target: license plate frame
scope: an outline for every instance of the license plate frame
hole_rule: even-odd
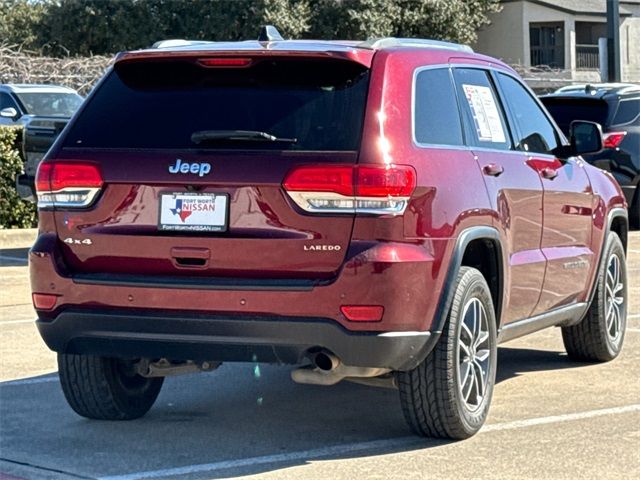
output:
[[[159,210],[157,226],[159,231],[180,232],[224,232],[228,231],[229,211],[229,195],[225,193],[186,192],[172,192],[170,193],[160,193],[159,198]],[[187,216],[184,212],[190,212]]]

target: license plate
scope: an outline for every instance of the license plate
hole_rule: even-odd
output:
[[[173,194],[160,194],[160,211],[158,229],[166,231],[203,231],[218,232],[227,230],[228,216],[228,195],[224,194],[198,193],[173,193]]]

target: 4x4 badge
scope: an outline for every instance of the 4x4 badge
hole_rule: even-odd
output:
[[[206,175],[211,171],[211,165],[205,162],[201,163],[192,163],[184,162],[178,158],[174,165],[170,165],[168,168],[169,173],[173,174],[180,173],[187,173],[198,174],[199,177]]]

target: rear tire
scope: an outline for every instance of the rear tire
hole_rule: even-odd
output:
[[[621,241],[616,233],[611,232],[608,236],[603,256],[604,262],[601,267],[596,281],[594,298],[583,320],[576,325],[562,328],[562,336],[565,348],[570,358],[580,361],[602,362],[609,361],[617,357],[622,348],[626,328],[627,302],[627,283],[625,253]]]
[[[496,334],[496,320],[489,287],[479,270],[461,266],[456,282],[454,295],[446,324],[437,345],[424,361],[411,371],[398,373],[398,384],[403,412],[406,420],[415,434],[422,436],[453,439],[465,439],[475,434],[484,424],[489,408],[494,387],[497,361]]]
[[[135,373],[132,369],[132,362],[118,359],[85,355],[59,354],[58,359],[59,375],[62,388],[67,401],[73,410],[80,415],[91,419],[110,420],[128,420],[138,418],[146,414],[155,401],[160,391],[164,378],[145,378]]]

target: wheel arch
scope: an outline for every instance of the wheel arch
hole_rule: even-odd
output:
[[[608,213],[599,253],[598,268],[591,281],[588,299],[588,304],[591,304],[594,298],[596,289],[596,283],[600,273],[603,268],[606,261],[604,257],[607,241],[610,232],[614,232],[619,236],[626,255],[628,242],[628,231],[629,229],[627,209],[622,207],[613,207]]]
[[[476,268],[483,274],[491,292],[497,323],[496,327],[499,331],[504,299],[505,270],[502,245],[498,230],[492,227],[485,226],[469,227],[461,232],[457,239],[451,258],[442,293],[436,310],[435,321],[436,331],[441,332],[446,320],[453,296],[453,285],[458,275],[460,267],[465,266]]]
[[[398,370],[406,371],[416,367],[433,350],[441,336],[455,292],[454,285],[461,267],[474,265],[465,265],[465,261],[472,263],[477,260],[484,253],[491,252],[492,261],[479,262],[481,267],[487,269],[483,273],[492,293],[496,317],[496,328],[499,332],[503,306],[505,275],[502,244],[498,230],[492,227],[484,226],[474,226],[463,230],[457,238],[450,259],[438,304],[434,316],[429,339],[420,352]],[[485,272],[495,277],[495,283],[493,287]],[[494,290],[498,294],[493,298]]]

